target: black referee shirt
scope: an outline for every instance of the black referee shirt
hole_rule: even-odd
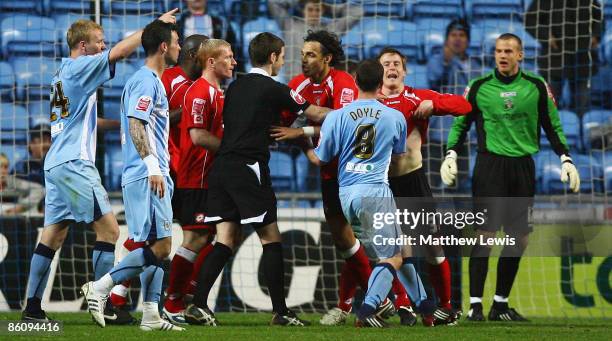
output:
[[[279,125],[282,111],[286,110],[296,113],[300,113],[308,108],[310,104],[302,97],[287,86],[274,80],[270,77],[262,73],[266,72],[256,68],[248,74],[237,79],[231,83],[226,92],[224,101],[223,118],[224,129],[222,141],[216,157],[238,157],[267,164],[270,158],[269,145],[273,140],[270,136],[270,126]]]

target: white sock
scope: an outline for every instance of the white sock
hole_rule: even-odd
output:
[[[107,273],[97,281],[93,282],[94,291],[99,295],[104,296],[108,295],[112,288],[113,288],[114,284],[112,277]]]
[[[111,291],[112,294],[120,296],[125,298],[126,296],[127,298],[128,288],[122,284],[118,284],[113,287]]]
[[[180,256],[188,261],[192,263],[194,263],[196,259],[198,254],[197,253],[182,246],[178,247],[175,254]]]
[[[494,295],[494,300],[495,302],[506,303],[508,302],[508,297],[498,296],[500,295]]]
[[[357,253],[360,248],[360,242],[357,238],[355,243],[350,249],[342,251],[339,251],[340,255],[343,259],[347,259],[351,257],[355,254]]]
[[[482,297],[470,297],[470,304],[481,303],[482,303]]]
[[[144,302],[142,303],[143,307],[143,314],[142,321],[156,321],[161,319],[159,314],[159,310],[158,302]]]

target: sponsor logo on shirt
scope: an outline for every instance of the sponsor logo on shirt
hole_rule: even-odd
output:
[[[199,98],[195,98],[192,103],[192,110],[191,115],[193,116],[193,120],[194,124],[203,124],[203,113],[206,101],[206,100]]]
[[[304,104],[306,101],[300,94],[293,90],[291,90],[290,93],[291,96],[296,103],[302,105],[300,104]]]
[[[354,93],[353,89],[347,88],[343,88],[341,93],[340,102],[343,105],[349,104],[349,103],[353,102],[354,98]]]
[[[51,136],[54,136],[58,134],[63,131],[64,127],[64,123],[62,122],[60,122],[56,124],[51,126]]]
[[[345,170],[348,172],[362,174],[368,173],[374,169],[374,166],[371,164],[365,163],[367,164],[357,164],[350,162],[348,162],[345,167]]]
[[[148,111],[149,108],[152,103],[152,98],[149,96],[141,96],[139,99],[137,104],[135,110],[144,112]]]
[[[504,92],[500,93],[500,97],[504,98],[511,97],[516,97],[517,95],[518,94],[514,91],[510,92]]]

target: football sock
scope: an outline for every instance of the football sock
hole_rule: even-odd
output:
[[[94,280],[97,280],[110,271],[114,264],[115,256],[115,245],[105,242],[100,241],[96,241],[94,245],[92,261],[93,261]]]
[[[150,265],[145,268],[145,270],[140,274],[141,288],[143,298],[143,302],[154,302],[158,303],[160,300],[162,284],[163,282],[164,272],[162,268],[154,265]]]
[[[344,311],[348,312],[352,309],[352,305],[353,299],[355,295],[357,287],[357,281],[351,267],[347,262],[343,262],[342,268],[339,279],[339,301],[337,307]]]
[[[167,298],[166,303],[174,300],[178,300],[182,297],[182,293],[191,275],[193,268],[193,264],[197,256],[197,253],[182,246],[180,246],[177,250],[171,262],[170,267],[169,282],[167,290]]]
[[[469,262],[469,277],[470,293],[470,297],[482,297],[483,295],[484,287],[487,275],[489,258],[486,255],[490,254],[490,248],[485,247],[476,245],[472,249],[472,250]]]
[[[209,255],[213,248],[214,244],[210,243],[202,248],[198,254],[196,259],[193,265],[191,274],[190,278],[183,291],[186,296],[187,294],[192,295],[194,294],[197,283],[198,276],[205,260],[208,255]]]
[[[110,270],[110,272],[103,276],[98,280],[94,282],[94,288],[99,294],[104,295],[108,294],[114,285],[114,284],[119,283],[132,278],[140,274],[146,266],[158,264],[158,260],[149,247],[144,247],[132,251],[118,264]]]
[[[404,258],[402,265],[397,273],[397,275],[403,286],[407,292],[409,297],[415,305],[417,307],[419,307],[421,302],[427,299],[427,295],[423,285],[420,277],[414,266],[414,260],[411,258]]]
[[[201,308],[207,307],[208,295],[217,278],[221,273],[225,265],[232,255],[232,249],[225,245],[219,242],[217,242],[208,256],[206,257],[198,276],[197,286],[194,295],[193,303],[197,306]]]
[[[131,284],[131,280],[127,280],[113,287],[109,298],[111,303],[115,307],[121,307],[127,304],[127,297],[129,288]]]
[[[40,303],[48,281],[51,266],[51,263],[55,254],[55,251],[41,243],[39,243],[36,248],[32,257],[31,262],[28,281],[28,288],[27,295],[28,301],[26,306],[26,310],[31,311],[41,311]],[[30,300],[35,297],[37,299]]]
[[[496,289],[495,294],[499,296],[507,298],[510,294],[512,287],[518,271],[521,258],[519,257],[500,257],[498,261],[497,268],[497,276]]]
[[[449,263],[447,258],[443,257],[436,257],[435,260],[436,264],[428,264],[429,267],[430,281],[435,290],[438,301],[438,306],[443,308],[450,309],[451,307],[451,276]]]
[[[394,294],[395,298],[394,303],[396,310],[403,306],[405,306],[410,307],[411,305],[410,299],[409,299],[406,291],[404,287],[399,280],[397,276],[394,276],[392,284],[392,290]]]
[[[351,268],[355,276],[354,276],[362,290],[368,290],[368,283],[372,270],[366,253],[364,248],[361,244],[356,253],[350,257],[345,260]]]
[[[507,310],[508,308],[508,297],[506,296],[501,296],[496,294],[495,296],[494,294],[493,308],[497,309],[498,310]]]
[[[362,319],[373,314],[379,306],[386,298],[392,286],[393,279],[395,276],[395,270],[389,263],[379,263],[374,268],[371,273],[368,284],[368,289],[363,304],[358,313],[358,317]]]
[[[284,280],[284,265],[282,245],[280,242],[274,242],[263,245],[263,249],[262,260],[264,276],[270,295],[272,301],[273,311],[281,315],[285,315],[288,309],[287,308],[285,299]]]

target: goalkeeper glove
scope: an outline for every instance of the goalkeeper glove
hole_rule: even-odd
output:
[[[561,182],[567,183],[569,179],[569,185],[570,189],[574,192],[578,192],[580,188],[580,177],[578,172],[571,158],[567,155],[560,155],[561,167]]]
[[[457,172],[457,163],[456,161],[457,157],[457,153],[453,150],[448,150],[445,158],[441,166],[440,172],[442,180],[447,186],[451,186],[455,183]]]

